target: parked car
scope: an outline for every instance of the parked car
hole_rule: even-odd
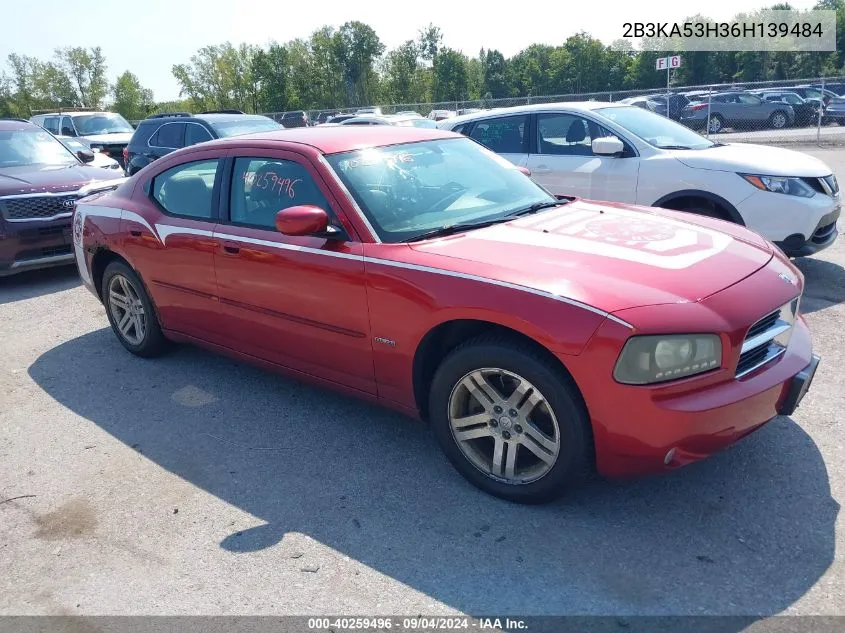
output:
[[[832,93],[838,96],[845,96],[845,83],[839,82],[834,82],[830,83],[826,82],[823,87],[821,84],[813,84],[812,87],[819,89],[823,89]]]
[[[103,153],[98,149],[92,149],[76,138],[63,136],[56,137],[68,150],[77,155],[81,152],[92,152],[93,158],[89,164],[94,167],[118,170],[123,174],[123,169],[118,161]]]
[[[412,116],[421,117],[423,116],[419,113],[413,110],[403,110],[405,111],[401,111],[394,113],[398,116]]]
[[[808,100],[804,99],[796,93],[787,91],[754,91],[763,101],[770,102],[779,102],[789,104],[792,108],[795,114],[795,125],[804,126],[817,124],[818,116],[818,110],[822,101],[816,99]]]
[[[835,122],[839,125],[845,125],[845,97],[838,97],[830,100],[824,111],[823,120],[825,122]]]
[[[139,124],[128,145],[125,158],[127,174],[131,176],[154,161],[177,149],[208,141],[215,139],[262,131],[282,129],[282,125],[265,116],[239,113],[205,113],[196,115],[185,112],[153,114]]]
[[[381,107],[363,107],[365,108],[360,108],[356,110],[355,115],[382,115],[383,113]]]
[[[555,194],[669,208],[731,221],[757,231],[792,257],[810,255],[831,245],[838,235],[836,223],[840,213],[840,186],[828,165],[803,153],[770,146],[715,143],[670,120],[634,106],[594,102],[531,105],[452,119],[437,124],[442,128],[464,133],[520,166],[526,167],[537,182]]]
[[[350,119],[356,116],[355,114],[347,113],[339,113],[328,119],[327,123],[332,124],[338,124],[348,119]]]
[[[406,126],[428,128],[437,128],[436,122],[419,116],[387,115],[361,115],[340,121],[340,125],[383,125]]]
[[[822,101],[826,107],[831,99],[838,97],[838,95],[829,90],[807,85],[803,85],[799,86],[792,86],[779,88],[779,89],[793,92],[805,99],[814,99]]]
[[[311,122],[315,125],[326,123],[330,119],[338,113],[326,112],[320,112]]]
[[[456,111],[456,115],[468,114],[472,114],[477,112],[481,112],[483,110],[480,108],[463,108],[465,109],[460,109]]]
[[[118,113],[89,111],[75,111],[73,112],[64,112],[44,113],[31,117],[30,121],[44,128],[56,136],[65,136],[77,138],[92,149],[97,149],[104,155],[114,159],[125,169],[124,150],[132,137],[134,130],[130,123]]]
[[[741,130],[765,126],[775,129],[782,129],[794,124],[795,114],[791,106],[781,102],[772,103],[764,101],[758,96],[744,91],[734,90],[720,93],[713,93],[708,101],[692,101],[681,110],[680,122],[694,129],[703,129],[707,127],[708,109],[710,118],[709,131],[716,134],[726,127],[731,127]]]
[[[271,132],[178,150],[109,194],[79,202],[74,219],[75,246],[82,283],[103,302],[115,336],[130,353],[147,358],[165,352],[169,341],[195,342],[425,418],[448,458],[467,480],[491,494],[520,502],[539,502],[558,496],[593,467],[610,476],[668,471],[716,452],[781,414],[791,415],[810,387],[817,365],[808,328],[798,309],[804,285],[802,274],[781,252],[752,231],[720,221],[656,209],[557,199],[503,160],[471,140],[439,130],[376,126]],[[215,197],[216,182],[232,183]]]
[[[458,115],[456,112],[451,110],[439,110],[433,110],[429,113],[427,118],[431,119],[435,121],[439,121],[447,119]]]
[[[633,97],[621,100],[619,103],[631,105],[652,111],[663,116],[667,116],[674,120],[679,120],[683,109],[691,101],[682,94],[669,93],[671,94],[658,94]]]
[[[282,117],[281,124],[286,128],[291,128],[308,127],[311,123],[306,112],[302,111],[293,111],[289,112],[285,112]]]
[[[0,119],[0,278],[28,270],[72,264],[71,214],[76,200],[90,192],[112,187],[124,177],[122,170],[108,170],[89,165],[96,156],[86,145],[74,152],[41,127],[25,120]]]

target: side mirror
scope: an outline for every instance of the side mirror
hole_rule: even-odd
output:
[[[520,172],[526,176],[530,177],[531,176],[531,172],[527,167],[523,166],[518,166],[517,168]]]
[[[592,150],[595,155],[610,156],[621,154],[624,150],[624,145],[621,140],[614,136],[597,138],[592,141]]]
[[[76,152],[76,156],[84,163],[92,163],[95,159],[95,155],[93,151],[89,150],[80,150]]]
[[[298,205],[278,211],[275,217],[276,228],[280,233],[291,236],[307,236],[326,232],[328,225],[328,215],[324,209],[311,205]]]

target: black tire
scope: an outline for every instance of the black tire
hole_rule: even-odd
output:
[[[148,294],[145,286],[140,278],[132,268],[122,261],[114,261],[108,264],[103,274],[101,293],[108,318],[111,326],[120,343],[130,352],[141,357],[154,357],[165,353],[171,345],[162,332],[157,314]],[[139,299],[144,311],[144,334],[139,342],[131,342],[119,328],[113,309],[110,304],[109,289],[112,281],[119,276],[126,280]]]
[[[689,213],[702,216],[725,221],[731,221],[731,219],[714,203],[707,201],[693,201],[688,204],[679,210]]]
[[[789,122],[787,114],[781,110],[776,110],[770,115],[769,120],[769,126],[773,129],[783,129],[788,127]]]
[[[721,132],[724,128],[724,120],[722,116],[718,114],[711,114],[710,117],[709,128],[709,132],[715,134]],[[708,125],[706,121],[705,122],[704,130],[707,131]]]
[[[456,348],[441,363],[434,376],[429,393],[429,414],[432,430],[442,450],[453,465],[469,482],[489,494],[517,503],[534,504],[551,501],[582,482],[592,470],[594,452],[589,417],[577,388],[571,378],[566,373],[525,344],[499,335],[483,335]],[[464,454],[453,435],[449,417],[449,400],[453,390],[461,379],[474,370],[491,367],[500,368],[523,377],[541,392],[556,418],[559,429],[560,447],[556,460],[545,475],[529,483],[507,483],[479,469]]]

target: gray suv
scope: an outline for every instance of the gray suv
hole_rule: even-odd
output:
[[[30,121],[46,129],[54,135],[77,138],[92,149],[97,149],[102,155],[110,157],[119,163],[121,168],[126,169],[124,151],[135,130],[124,117],[117,113],[101,111],[64,111],[43,113],[31,117]]]
[[[795,118],[794,110],[789,104],[778,102],[766,102],[756,95],[748,92],[736,90],[712,94],[710,102],[710,117],[709,132],[717,133],[728,127],[741,131],[763,127],[780,129],[793,125]],[[694,129],[703,129],[707,126],[708,108],[707,95],[696,96],[681,112],[680,122]]]

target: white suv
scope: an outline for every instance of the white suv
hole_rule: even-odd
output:
[[[778,245],[789,257],[809,256],[831,245],[838,235],[837,224],[840,213],[840,190],[831,169],[821,161],[799,152],[769,146],[715,143],[673,121],[643,109],[627,105],[596,102],[581,102],[524,106],[480,112],[439,121],[439,128],[460,132],[472,138],[516,164],[528,169],[533,179],[554,194],[675,209],[719,218],[747,226]]]

